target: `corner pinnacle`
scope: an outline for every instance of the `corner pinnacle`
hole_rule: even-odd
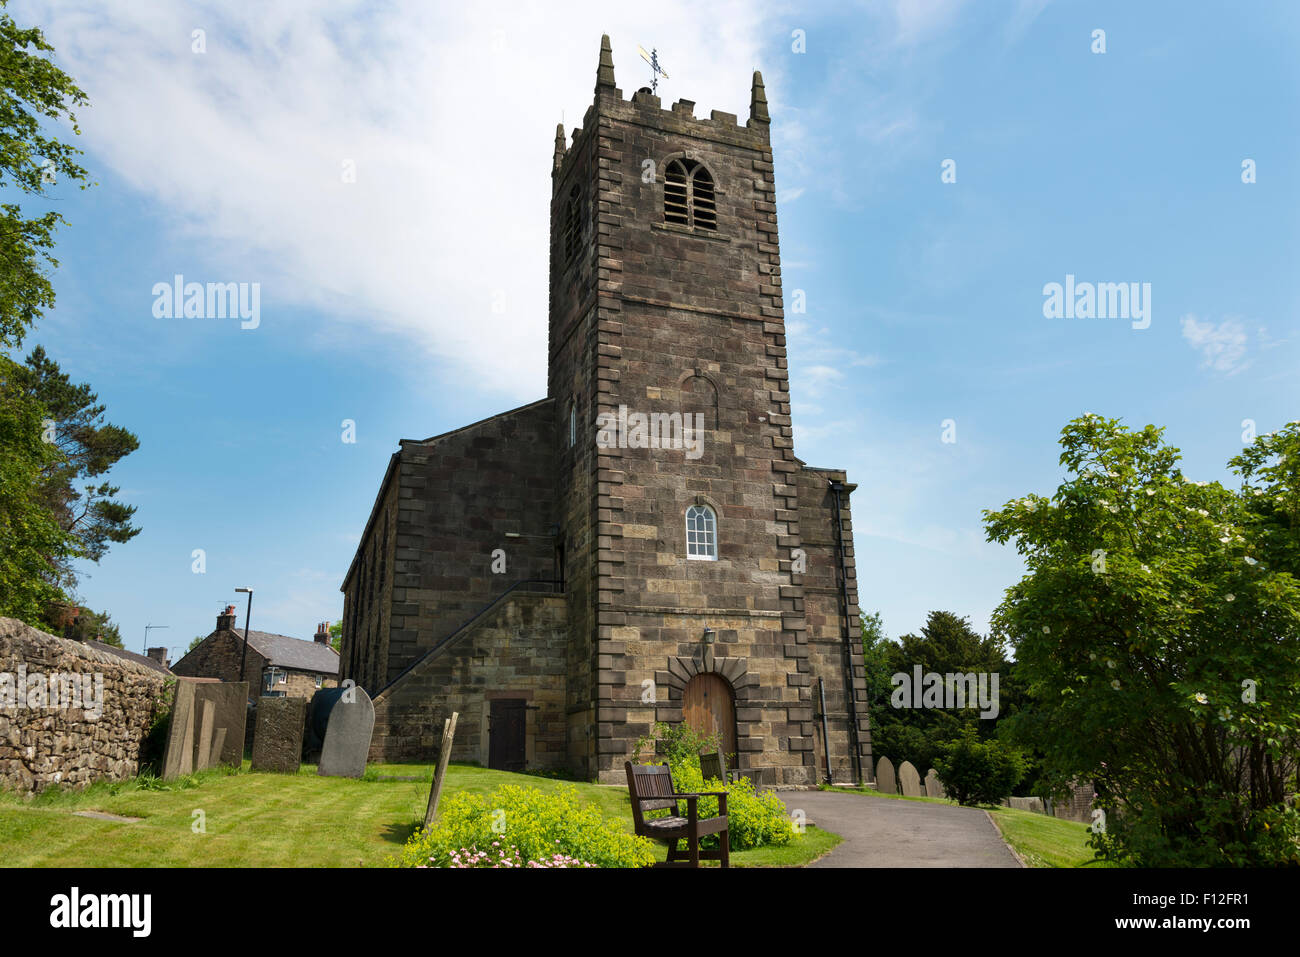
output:
[[[770,118],[763,80],[760,71],[754,70],[751,94],[750,123],[770,123]]]
[[[557,124],[553,159],[553,170],[557,170],[561,167],[566,150],[566,141],[563,123]]]
[[[611,46],[608,34],[603,34],[602,37],[596,85],[596,91],[599,92],[601,88],[616,88]]]

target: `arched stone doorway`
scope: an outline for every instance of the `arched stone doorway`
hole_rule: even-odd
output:
[[[719,674],[706,671],[691,678],[684,688],[682,709],[683,721],[703,736],[716,735],[723,753],[732,761],[731,756],[737,754],[735,708],[734,697],[729,683]]]

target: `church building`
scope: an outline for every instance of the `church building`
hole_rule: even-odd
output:
[[[717,111],[698,119],[688,99],[665,108],[649,87],[623,97],[606,35],[602,40],[593,102],[572,137],[557,129],[551,175],[548,394],[536,402],[428,439],[403,439],[391,459],[346,579],[340,676],[361,685],[376,702],[372,761],[433,760],[447,715],[459,713],[452,759],[506,769],[563,768],[594,781],[623,783],[623,764],[657,722],[684,723],[716,736],[729,761],[765,785],[863,781],[872,768],[847,475],[841,470],[807,466],[793,448],[770,120],[762,77],[754,72],[748,121]]]

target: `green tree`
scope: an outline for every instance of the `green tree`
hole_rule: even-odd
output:
[[[50,604],[64,597],[56,584],[58,569],[73,552],[73,542],[44,504],[39,493],[41,475],[57,455],[52,445],[42,441],[44,411],[15,383],[15,364],[0,354],[0,615],[38,624],[43,623]]]
[[[1295,575],[1300,489],[1300,437],[1294,423],[1278,434],[1263,437],[1233,463],[1246,480],[1240,492],[1183,476],[1178,455],[1153,425],[1134,433],[1112,419],[1088,415],[1066,424],[1061,440],[1066,479],[1051,497],[1031,494],[984,515],[989,540],[1014,543],[1027,564],[1027,575],[1009,589],[994,618],[995,629],[1011,641],[1030,694],[1033,718],[1022,729],[1037,740],[1045,777],[1058,786],[1078,777],[1096,781],[1108,827],[1093,837],[1094,845],[1112,859],[1152,866],[1300,862],[1300,849],[1288,835],[1300,833],[1297,812],[1284,801],[1296,789],[1296,757],[1300,750],[1300,584]]]
[[[82,480],[98,478],[140,445],[136,436],[124,428],[104,422],[105,407],[87,384],[76,385],[38,345],[23,365],[13,367],[13,383],[46,413],[44,434],[55,454],[47,456],[39,478],[38,497],[73,542],[72,557],[100,561],[111,543],[127,542],[141,531],[129,522],[137,508],[112,499],[120,488],[103,481],[81,485]],[[77,583],[70,559],[57,564],[57,584],[68,589]]]
[[[982,740],[973,724],[967,723],[954,738],[941,746],[934,762],[934,767],[948,795],[962,805],[996,804],[1012,794],[1014,789],[1026,772],[1025,758],[1017,750],[1004,744],[996,739]]]
[[[341,646],[343,626],[341,621],[334,621],[329,627],[328,632],[330,636],[330,647],[337,652],[341,653]]]
[[[75,134],[81,134],[72,108],[86,106],[85,93],[47,56],[54,51],[38,28],[20,28],[7,13],[0,14],[0,187],[15,186],[21,193],[44,199],[49,187],[61,181],[87,188],[89,175],[75,160],[81,151],[48,134],[47,130],[65,118]],[[0,336],[0,349],[20,345],[28,327],[54,303],[54,291],[45,269],[59,266],[52,254],[54,229],[67,221],[57,212],[52,211],[26,219],[19,202],[0,203]]]
[[[1002,683],[1009,671],[1002,641],[992,636],[984,637],[974,630],[968,619],[947,611],[931,611],[919,635],[903,635],[898,643],[884,642],[877,653],[883,683],[868,681],[868,691],[881,696],[872,711],[873,752],[880,756],[889,756],[896,764],[905,760],[913,763],[923,775],[935,763],[944,745],[959,735],[965,722],[975,723],[983,737],[992,737],[1001,718],[1004,693]],[[893,707],[893,674],[900,673],[912,679],[917,665],[924,674],[933,672],[941,675],[970,673],[999,674],[999,710],[997,719],[980,719],[980,709],[974,702],[962,709]]]
[[[884,710],[889,708],[891,684],[890,650],[894,644],[886,637],[881,613],[877,611],[871,614],[861,613],[860,620],[869,724],[873,738],[873,751],[877,751],[875,740],[877,728],[888,718]]]
[[[118,627],[107,612],[96,613],[85,608],[77,616],[75,620],[65,632],[65,636],[79,641],[94,640],[120,648],[124,647]]]

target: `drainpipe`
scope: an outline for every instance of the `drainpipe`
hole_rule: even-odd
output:
[[[819,676],[818,681],[825,762],[826,766],[826,784],[833,784],[833,777],[830,758],[825,697],[824,692],[824,679]]]
[[[861,765],[852,661],[851,632],[849,617],[849,604],[846,561],[843,542],[840,495],[845,486],[837,480],[832,480],[829,485],[833,495],[833,504],[837,555],[840,583],[842,610],[841,616],[847,703],[850,726],[850,738],[852,750],[852,762],[855,774],[855,782],[864,781]]]

